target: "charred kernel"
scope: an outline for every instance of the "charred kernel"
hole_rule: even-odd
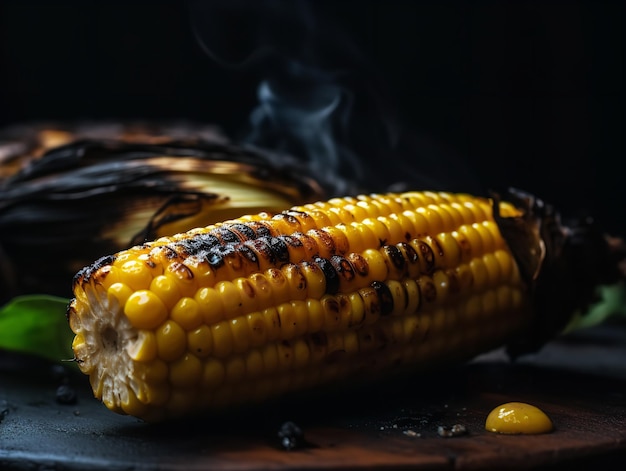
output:
[[[298,264],[287,264],[281,268],[288,282],[292,298],[295,300],[306,299],[308,292],[306,278],[301,268]]]
[[[388,315],[392,313],[394,308],[394,301],[393,296],[387,284],[377,281],[373,281],[371,286],[375,291],[379,299],[380,309],[380,315],[384,316]]]
[[[381,249],[383,253],[386,257],[385,259],[388,263],[388,268],[390,273],[393,273],[391,278],[400,278],[404,275],[406,268],[406,262],[405,258],[399,248],[394,245],[388,245]]]
[[[348,260],[340,256],[336,255],[331,257],[330,261],[334,269],[339,277],[340,291],[347,291],[348,287],[355,277],[355,273],[354,268]]]
[[[338,292],[339,288],[339,276],[330,261],[326,259],[319,257],[315,257],[313,261],[321,270],[323,274],[326,281],[326,293],[331,294]]]
[[[256,239],[257,235],[251,226],[252,225],[248,225],[239,223],[236,223],[229,226],[231,231],[237,234],[240,241]]]
[[[152,292],[148,290],[140,290],[132,293],[129,297],[124,306],[124,313],[133,327],[140,329],[153,329],[160,325],[167,318],[168,314],[167,308],[159,298]]]
[[[411,244],[419,255],[423,266],[423,272],[429,274],[427,273],[432,273],[435,267],[435,254],[432,248],[423,240],[419,239],[415,239]]]
[[[333,242],[334,248],[334,253],[341,255],[347,254],[350,248],[350,243],[346,236],[344,232],[339,229],[335,227],[325,227],[321,230],[324,232],[330,237]]]
[[[335,244],[333,239],[329,233],[319,229],[313,229],[308,231],[306,235],[315,241],[317,248],[317,253],[320,257],[325,258],[330,258],[334,254],[336,249]]]
[[[437,298],[437,290],[433,281],[431,277],[427,276],[421,276],[418,280],[419,287],[422,299],[426,302],[431,303],[435,302]]]
[[[301,242],[296,239],[280,237],[272,237],[268,242],[270,251],[269,255],[275,260],[280,262],[285,263],[289,262],[290,258],[289,246],[287,241],[297,247],[301,246]]]

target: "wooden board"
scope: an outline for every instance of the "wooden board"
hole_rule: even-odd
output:
[[[329,469],[574,469],[578,466],[608,469],[626,457],[626,325],[597,328],[551,343],[540,354],[511,365],[498,351],[480,358],[470,364],[425,377],[399,380],[375,387],[364,387],[339,393],[293,398],[224,417],[212,417],[166,425],[148,425],[135,419],[113,414],[92,398],[85,376],[71,374],[70,381],[79,393],[77,404],[63,405],[55,401],[56,388],[62,380],[50,368],[4,355],[0,378],[0,469],[70,469],[111,470],[136,469],[186,470]],[[557,428],[552,434],[533,436],[505,436],[484,431],[484,421],[491,408],[512,400],[529,402],[547,411]],[[277,434],[282,422],[293,421],[303,430],[305,442],[299,449],[285,451]],[[469,432],[463,436],[443,439],[437,432],[438,426],[464,425]]]

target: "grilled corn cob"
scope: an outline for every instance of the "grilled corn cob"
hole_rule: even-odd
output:
[[[626,245],[600,233],[592,223],[563,226],[555,210],[523,192],[512,191],[507,202],[458,194],[419,192],[339,198],[292,208],[275,215],[265,212],[155,240],[99,260],[77,273],[74,282],[75,299],[68,306],[68,321],[76,334],[73,346],[78,366],[89,376],[95,394],[109,409],[153,421],[182,416],[204,409],[220,410],[231,405],[256,402],[292,391],[354,378],[372,379],[396,371],[417,371],[468,358],[505,343],[513,356],[536,350],[560,331],[576,309],[583,309],[593,300],[595,287],[625,279]]]
[[[375,377],[395,368],[430,368],[443,362],[466,359],[507,342],[531,320],[528,288],[493,216],[491,200],[462,195],[413,192],[340,198],[296,207],[274,215],[263,212],[149,242],[101,259],[80,271],[74,279],[74,297],[68,309],[68,319],[75,336],[73,347],[79,368],[89,376],[94,393],[109,409],[153,421],[182,416],[198,409],[218,409],[234,404],[259,401],[291,391],[325,384],[346,377]],[[510,203],[499,202],[498,218],[520,218],[522,212]]]

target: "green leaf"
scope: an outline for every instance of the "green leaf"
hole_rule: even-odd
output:
[[[568,333],[575,330],[592,327],[601,324],[618,319],[626,319],[626,283],[623,282],[612,285],[599,286],[599,301],[591,306],[586,312],[578,313],[573,318],[565,329],[564,333]]]
[[[0,308],[0,349],[27,353],[45,358],[55,362],[72,359],[73,355],[71,347],[73,335],[65,316],[68,303],[68,299],[46,295],[28,295],[14,298],[7,304]]]

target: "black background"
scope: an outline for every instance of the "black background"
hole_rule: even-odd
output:
[[[318,15],[320,34],[326,43],[349,40],[357,47],[365,60],[343,63],[349,67],[369,69],[363,76],[378,76],[387,93],[386,102],[395,108],[404,133],[417,136],[407,152],[386,155],[384,147],[362,153],[362,160],[373,169],[381,160],[392,169],[402,157],[420,170],[420,161],[445,156],[443,168],[424,167],[423,172],[442,182],[442,173],[469,166],[482,188],[521,187],[559,206],[567,216],[593,214],[608,231],[626,233],[626,200],[624,188],[624,41],[625,2],[580,1],[544,2],[362,1],[315,2],[310,8]],[[264,73],[262,67],[225,67],[205,52],[192,32],[188,5],[182,1],[120,2],[0,0],[0,125],[47,119],[183,118],[218,124],[234,137],[246,126],[249,114],[256,104],[256,88]],[[230,53],[245,51],[267,18],[255,13],[240,23],[211,17],[209,34],[216,49]],[[300,45],[295,37],[292,44],[269,43],[297,55]],[[274,41],[286,41],[287,33]],[[356,95],[365,104],[368,97]]]

